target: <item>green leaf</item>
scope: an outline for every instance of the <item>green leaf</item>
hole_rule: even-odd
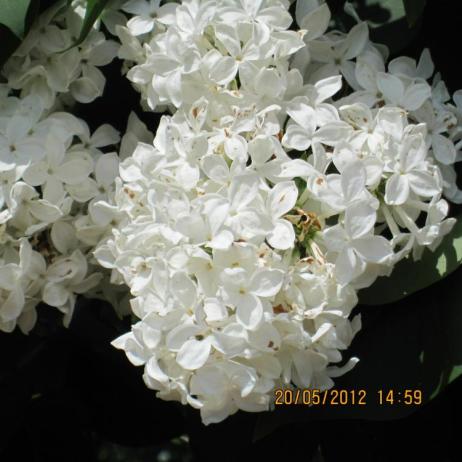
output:
[[[341,405],[295,406],[277,407],[275,411],[263,413],[259,416],[254,438],[259,439],[268,435],[281,426],[298,422],[309,422],[340,419],[389,420],[405,418],[421,408],[445,390],[446,386],[457,379],[462,380],[462,308],[459,295],[462,272],[462,268],[438,284],[394,304],[380,307],[360,307],[363,326],[346,353],[346,357],[356,356],[360,360],[353,370],[335,380],[335,388],[353,391],[357,397],[358,390],[364,390],[366,405]],[[423,405],[406,405],[401,401],[405,390],[421,390]],[[378,402],[380,389],[384,393],[393,389],[395,400],[393,405]]]
[[[423,14],[426,3],[426,0],[403,0],[406,16],[408,23],[410,27],[414,27],[417,23]]]
[[[458,217],[457,221],[452,231],[443,240],[439,247],[433,253],[426,248],[420,261],[415,262],[412,258],[408,258],[398,263],[389,277],[379,277],[372,286],[359,292],[359,300],[361,304],[370,305],[379,305],[392,303],[429,286],[448,276],[462,264],[462,217]]]
[[[81,31],[79,36],[76,42],[71,46],[74,47],[80,45],[85,39],[90,32],[94,24],[98,19],[104,10],[109,0],[87,0],[86,11]]]
[[[0,24],[4,25],[20,39],[24,36],[27,13],[31,2],[31,0],[0,0]]]

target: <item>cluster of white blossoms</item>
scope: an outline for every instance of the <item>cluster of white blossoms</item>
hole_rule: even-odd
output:
[[[347,34],[326,31],[331,19],[328,6],[320,1],[296,2],[293,22],[290,0],[184,0],[180,3],[155,0],[116,0],[103,18],[105,28],[119,37],[119,46],[95,27],[84,42],[73,48],[85,12],[78,0],[64,13],[57,8],[46,13],[2,71],[9,84],[0,87],[0,330],[31,329],[35,321],[35,306],[42,301],[65,312],[65,323],[70,321],[77,294],[97,295],[117,305],[128,285],[132,312],[138,319],[130,331],[113,342],[135,365],[144,366],[144,381],[161,399],[176,400],[199,409],[204,423],[219,422],[238,410],[261,411],[269,409],[275,387],[329,388],[359,360],[342,355],[362,325],[352,311],[358,302],[357,291],[373,284],[377,277],[389,275],[402,258],[419,259],[425,248],[435,249],[454,224],[445,199],[462,204],[453,165],[462,158],[462,92],[451,97],[435,71],[428,51],[424,51],[418,63],[404,56],[387,63],[387,50],[369,41],[367,24],[359,23]],[[123,70],[140,94],[144,109],[164,113],[154,134],[132,113],[118,153],[107,152],[120,141],[117,131],[105,124],[91,135],[85,122],[59,109],[73,101],[90,102],[103,93],[105,79],[98,67],[109,63],[116,55],[124,61]],[[121,291],[108,290],[109,283],[121,285]]]
[[[106,80],[99,67],[107,65],[117,56],[119,45],[116,41],[107,39],[102,31],[93,28],[85,39],[77,46],[72,45],[78,41],[85,11],[80,0],[73,0],[73,8],[65,8],[67,0],[61,0],[42,14],[19,47],[5,65],[2,74],[7,80],[9,89],[20,90],[21,96],[33,95],[39,97],[43,106],[48,109],[55,105],[57,96],[61,96],[61,103],[69,104],[75,101],[82,103],[90,103],[103,94]],[[117,23],[113,20],[110,24]]]
[[[20,99],[10,95],[2,88],[0,102],[0,331],[12,331],[17,324],[26,333],[34,326],[36,318],[35,306],[42,301],[64,312],[64,323],[69,324],[74,307],[77,294],[84,294],[100,283],[103,274],[94,264],[91,250],[96,238],[105,233],[109,224],[99,205],[100,201],[107,202],[114,193],[114,180],[118,173],[118,158],[116,153],[103,153],[101,149],[119,142],[119,135],[111,126],[103,125],[91,135],[85,122],[66,112],[49,112],[43,109],[40,99],[30,96]]]
[[[63,312],[64,325],[69,325],[78,294],[88,294],[92,289],[96,297],[110,292],[115,303],[121,298],[107,290],[108,279],[93,258],[92,249],[100,237],[110,230],[110,214],[98,203],[110,201],[114,193],[114,180],[118,173],[119,158],[116,153],[106,152],[120,141],[118,131],[108,125],[102,125],[92,135],[86,122],[60,109],[73,101],[89,102],[102,93],[105,79],[97,67],[109,63],[117,54],[117,43],[105,39],[104,34],[95,28],[78,47],[69,49],[75,39],[82,22],[77,3],[63,15],[60,3],[42,15],[21,46],[1,70],[7,84],[0,85],[0,331],[11,332],[17,325],[26,334],[32,329],[36,321],[36,306],[42,302]]]
[[[95,255],[100,265],[112,270],[112,280],[130,287],[132,311],[140,321],[112,344],[124,350],[133,365],[144,365],[144,380],[162,399],[177,400],[199,409],[204,423],[219,422],[238,410],[259,411],[269,409],[275,387],[330,388],[334,378],[352,369],[358,358],[343,361],[341,351],[347,349],[360,326],[360,319],[350,315],[358,300],[357,290],[371,285],[378,276],[389,275],[397,262],[406,257],[418,259],[425,246],[434,249],[453,226],[443,194],[454,202],[462,202],[462,194],[455,183],[454,163],[460,159],[461,107],[450,103],[444,84],[435,76],[432,87],[426,81],[433,76],[433,64],[426,50],[418,64],[410,58],[395,58],[385,69],[386,50],[369,41],[366,23],[359,23],[347,34],[326,31],[331,17],[326,3],[298,2],[295,15],[300,30],[293,30],[288,0],[189,0],[161,5],[159,1],[131,0],[121,8],[131,16],[126,25],[115,27],[122,44],[119,54],[130,82],[139,90],[146,110],[171,111],[160,120],[153,142],[141,142],[121,164],[113,206],[119,211],[118,224],[97,246]]]

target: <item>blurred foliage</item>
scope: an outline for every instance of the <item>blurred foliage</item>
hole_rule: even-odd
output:
[[[30,6],[31,0],[0,0],[0,23],[7,27],[15,35],[19,38],[23,38],[26,25],[26,16]]]

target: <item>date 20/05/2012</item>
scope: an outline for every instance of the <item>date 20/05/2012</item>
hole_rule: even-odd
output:
[[[299,389],[281,388],[275,390],[274,398],[274,406],[281,406],[299,405],[314,406],[366,406],[370,398],[370,392],[363,389],[331,389],[327,390],[311,389]],[[376,391],[373,397],[376,403],[380,405],[393,405],[418,406],[423,404],[423,394],[421,389],[405,389],[401,390],[389,389],[381,389]]]

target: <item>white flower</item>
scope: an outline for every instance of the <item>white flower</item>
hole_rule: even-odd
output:
[[[368,191],[366,187],[367,183],[367,172],[362,163],[358,161],[353,161],[343,168],[341,175],[335,174],[330,174],[326,176],[326,180],[325,187],[320,187],[317,192],[317,197],[328,204],[332,208],[338,212],[347,210],[359,200],[367,202],[376,209],[378,205],[377,201]]]
[[[0,126],[0,168],[3,170],[10,170],[18,166],[26,166],[30,162],[39,160],[44,156],[45,152],[42,139],[34,134],[33,130],[42,114],[42,109],[37,99],[31,98],[22,102],[18,107],[14,114],[6,119]],[[31,110],[27,111],[30,106]]]
[[[412,111],[419,109],[426,100],[430,98],[431,94],[431,88],[427,83],[421,82],[416,82],[413,80],[401,78],[395,75],[379,72],[377,75],[377,85],[382,94],[385,101],[399,107]]]
[[[64,214],[59,207],[44,199],[40,199],[37,191],[32,187],[23,182],[17,182],[12,188],[10,194],[10,208],[12,216],[10,223],[12,226],[22,231],[26,235],[30,235],[38,231],[43,229],[48,225],[59,219]]]
[[[453,164],[459,157],[462,119],[436,78],[431,88],[426,81],[434,72],[428,52],[423,54],[419,63],[400,57],[385,67],[386,51],[370,42],[366,23],[357,24],[347,35],[334,31],[324,34],[331,17],[327,5],[317,0],[296,3],[296,19],[302,31],[291,31],[290,2],[283,0],[238,1],[188,0],[163,8],[157,1],[131,0],[122,8],[133,15],[117,31],[123,43],[120,53],[128,78],[140,93],[144,109],[172,112],[161,118],[154,135],[132,115],[121,148],[120,177],[116,178],[117,160],[114,154],[101,154],[99,145],[89,146],[89,134],[80,137],[96,162],[94,171],[80,188],[65,186],[74,199],[79,195],[84,212],[71,219],[63,217],[51,229],[54,246],[69,255],[78,240],[97,247],[92,252],[99,264],[111,271],[111,281],[129,286],[132,312],[138,319],[130,331],[114,341],[134,365],[144,367],[143,381],[163,399],[175,400],[199,409],[204,423],[219,422],[240,409],[252,412],[267,410],[275,387],[291,386],[324,389],[332,387],[334,378],[349,371],[358,361],[352,357],[341,367],[335,367],[361,326],[359,317],[349,318],[358,300],[356,291],[372,284],[377,277],[390,274],[397,262],[409,254],[418,259],[426,246],[433,250],[453,226],[443,192],[456,200],[459,194]],[[60,280],[47,289],[67,303],[80,288]]]
[[[282,1],[260,0],[255,1],[249,0],[244,0],[233,5],[227,6],[221,9],[220,14],[224,23],[229,23],[233,24],[243,22],[247,22],[252,23],[257,22],[273,29],[283,30],[288,29],[292,22],[292,17],[286,9],[286,5]]]
[[[89,175],[93,170],[93,166],[90,160],[84,155],[80,155],[76,152],[70,154],[66,154],[66,148],[61,141],[53,137],[49,137],[46,142],[46,156],[43,161],[32,163],[25,171],[23,175],[24,180],[31,186],[42,186],[42,190],[43,198],[54,204],[61,204],[65,196],[64,185],[76,185],[82,183]]]
[[[169,23],[173,21],[174,10],[176,9],[177,5],[170,3],[160,6],[160,0],[130,0],[122,5],[122,10],[133,15],[135,15],[127,22],[127,26],[130,32],[135,36],[148,33],[152,31],[157,21],[161,23]]]
[[[271,297],[276,295],[282,285],[283,273],[279,270],[260,270],[250,276],[244,268],[226,268],[220,277],[223,284],[223,291],[224,301],[234,306],[236,310],[236,315],[238,322],[248,329],[255,329],[263,318],[263,305],[260,297]]]
[[[35,306],[40,302],[39,292],[43,284],[43,276],[45,272],[46,265],[42,256],[37,252],[33,251],[29,242],[25,239],[21,239],[18,248],[5,247],[3,255],[0,255],[0,299],[2,300],[0,311],[0,330],[10,332],[18,325],[23,333],[28,333],[34,325],[36,320]]]
[[[49,305],[57,308],[64,313],[64,324],[69,325],[75,305],[76,295],[86,292],[97,284],[101,278],[101,274],[95,273],[87,276],[88,267],[86,258],[79,250],[75,250],[69,257],[62,257],[53,262],[48,268],[45,276],[46,280],[43,290],[43,301]]]
[[[366,47],[368,40],[368,30],[367,23],[363,22],[354,26],[345,37],[337,35],[333,35],[325,37],[309,42],[309,49],[314,59],[325,64],[319,69],[318,74],[323,77],[334,75],[340,72],[348,81],[352,80],[354,73],[354,65],[351,60],[357,57]]]
[[[402,205],[407,201],[410,195],[411,191],[419,196],[426,197],[432,197],[436,195],[440,192],[440,188],[438,178],[432,171],[425,158],[427,154],[424,141],[422,137],[418,135],[409,135],[404,138],[399,148],[399,153],[397,158],[392,161],[389,165],[393,172],[390,178],[387,180],[385,192],[385,203],[392,205]]]
[[[337,256],[335,260],[335,271],[339,282],[346,284],[352,281],[363,273],[366,269],[367,263],[386,263],[392,254],[392,249],[390,244],[384,237],[373,234],[373,230],[376,219],[376,212],[370,205],[362,201],[358,201],[347,209],[345,213],[344,227],[341,225],[336,225],[325,230],[323,234],[326,246],[331,251],[336,252]]]

